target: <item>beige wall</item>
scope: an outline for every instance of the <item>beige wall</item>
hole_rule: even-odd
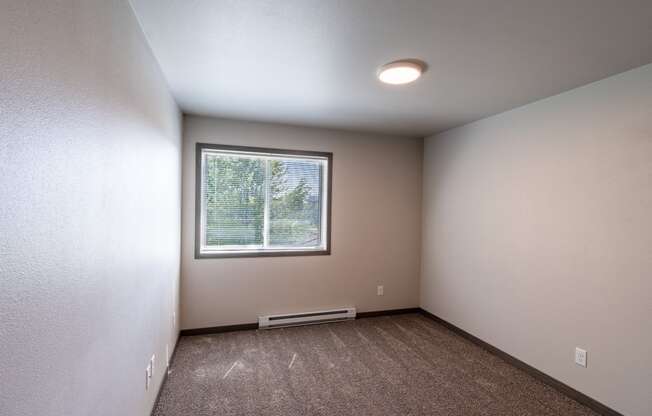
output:
[[[421,304],[424,308],[586,394],[629,416],[649,416],[652,411],[652,319],[652,64],[427,139],[425,147]],[[588,369],[574,365],[575,346],[588,349]]]
[[[420,244],[421,168],[422,140],[277,125],[186,116],[184,120],[181,313],[183,329],[255,322],[260,314],[293,312],[333,307],[354,306],[361,311],[369,311],[417,306]],[[195,142],[244,145],[333,152],[332,252],[330,256],[212,259],[194,259]],[[385,296],[376,296],[376,285],[384,285]]]
[[[0,414],[10,416],[80,416],[149,415],[164,374],[166,345],[173,347],[179,330],[172,325],[178,302],[181,174],[181,117],[127,0],[2,1],[0,20]],[[153,353],[158,357],[150,390],[145,390],[145,369]]]

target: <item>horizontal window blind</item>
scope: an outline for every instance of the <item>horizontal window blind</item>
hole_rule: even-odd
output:
[[[322,166],[321,162],[300,160],[294,161],[268,160],[271,168],[270,185],[269,246],[309,247],[321,245],[321,198]]]
[[[207,246],[223,247],[236,246],[261,246],[263,242],[263,231],[265,188],[265,161],[258,159],[241,158],[236,156],[227,155],[207,154],[204,162],[203,197],[205,208],[205,242]]]
[[[327,206],[327,182],[329,165],[327,157],[267,153],[267,152],[221,150],[208,148],[201,150],[201,199],[201,252],[250,252],[321,250],[326,249]]]

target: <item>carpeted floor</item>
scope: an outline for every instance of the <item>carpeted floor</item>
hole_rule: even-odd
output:
[[[597,415],[590,410],[423,316],[415,314],[409,314],[293,328],[236,332],[204,336],[184,337],[180,340],[168,380],[163,388],[154,416],[247,415],[465,415]]]

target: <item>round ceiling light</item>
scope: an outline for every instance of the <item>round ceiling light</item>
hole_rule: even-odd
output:
[[[424,71],[425,66],[422,62],[415,60],[401,60],[388,63],[380,67],[377,74],[379,80],[384,83],[396,85],[411,83],[419,78]]]

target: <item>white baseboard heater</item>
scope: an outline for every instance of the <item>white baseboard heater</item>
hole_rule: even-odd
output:
[[[330,310],[308,312],[289,314],[275,315],[259,316],[259,328],[264,329],[304,325],[316,324],[354,319],[356,316],[356,308],[343,308]]]

